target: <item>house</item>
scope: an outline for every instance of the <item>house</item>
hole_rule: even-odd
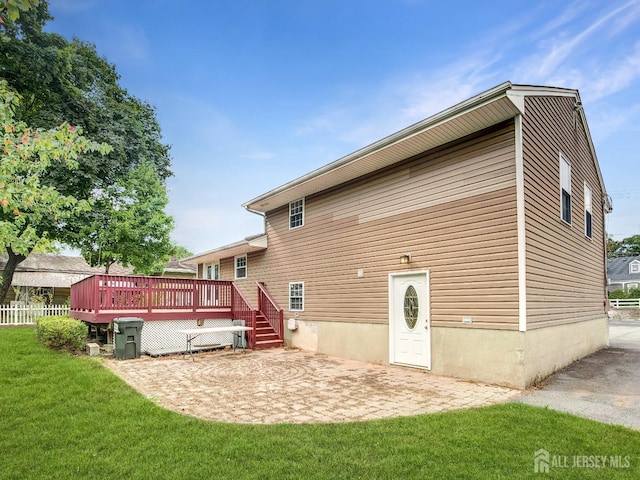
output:
[[[174,278],[196,278],[197,270],[197,265],[192,263],[187,263],[180,260],[176,257],[172,256],[169,261],[166,265],[161,276],[165,277]]]
[[[622,290],[627,292],[631,289],[635,289],[640,288],[640,256],[610,258],[607,262],[607,273],[608,285],[607,287],[609,291]]]
[[[425,369],[440,374],[522,388],[580,358],[608,345],[604,216],[611,209],[580,98],[577,90],[506,82],[244,203],[246,211],[264,216],[264,233],[186,259],[198,264],[198,277],[231,281],[253,305],[262,287],[284,309],[286,345],[346,358]]]
[[[523,388],[608,343],[604,215],[611,209],[578,91],[570,89],[512,84],[506,82],[244,203],[245,210],[264,216],[265,233],[188,258],[198,264],[198,277],[233,280],[251,302],[256,302],[255,284],[259,281],[285,310],[286,344],[335,356],[428,369],[435,373]]]
[[[54,304],[64,304],[68,302],[70,295],[70,289],[72,284],[90,276],[103,271],[105,267],[91,267],[81,256],[69,256],[49,254],[30,254],[25,260],[18,265],[13,276],[12,286],[4,303],[17,302],[32,303],[34,299],[43,300],[47,303]],[[113,264],[110,271],[116,275],[126,275],[132,273],[132,268],[125,268],[118,264]],[[6,255],[0,255],[0,271],[3,271],[7,259]]]

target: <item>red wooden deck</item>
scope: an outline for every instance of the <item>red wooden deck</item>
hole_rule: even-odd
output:
[[[105,275],[94,275],[72,285],[70,316],[91,324],[107,324],[120,317],[138,317],[146,321],[163,320],[187,320],[229,318],[239,320],[244,320],[246,325],[255,329],[248,335],[251,348],[255,348],[256,342],[260,343],[260,337],[256,338],[256,330],[265,328],[264,323],[269,326],[271,337],[274,333],[281,346],[283,338],[283,313],[262,285],[258,284],[259,300],[260,305],[258,310],[253,308],[232,281],[135,276]],[[258,334],[267,335],[266,331]]]

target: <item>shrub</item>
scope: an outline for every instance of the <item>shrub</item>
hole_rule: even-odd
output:
[[[624,299],[628,298],[627,294],[624,290],[620,289],[619,289],[612,291],[608,292],[608,298],[611,299]]]
[[[633,299],[640,298],[640,288],[630,288],[628,292],[628,298]]]
[[[88,332],[87,326],[80,321],[67,316],[48,316],[37,318],[37,337],[44,345],[50,348],[69,351],[74,351],[83,348]]]

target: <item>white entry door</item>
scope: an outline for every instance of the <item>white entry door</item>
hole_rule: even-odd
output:
[[[429,289],[429,276],[428,271],[406,274],[391,274],[389,282],[390,326],[390,363],[406,365],[431,369],[431,359]]]

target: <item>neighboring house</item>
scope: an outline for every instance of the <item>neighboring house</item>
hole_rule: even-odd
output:
[[[620,289],[626,292],[633,288],[640,288],[640,256],[634,256],[632,257],[621,257],[608,259],[607,268],[608,290],[612,291]]]
[[[286,344],[340,357],[428,369],[438,374],[523,387],[608,344],[604,215],[610,206],[578,92],[570,89],[516,85],[506,82],[245,203],[246,210],[264,216],[265,233],[193,256],[187,260],[198,264],[198,277],[235,281],[250,302],[257,302],[255,283],[261,281],[285,310]]]
[[[165,267],[162,276],[172,278],[196,278],[197,270],[197,265],[193,263],[188,263],[178,260],[174,255],[170,260]]]
[[[52,304],[67,304],[70,294],[70,288],[72,284],[92,275],[104,272],[104,267],[90,267],[82,257],[47,254],[31,254],[17,266],[12,282],[12,286],[4,303],[17,302],[32,303],[34,299],[43,299]],[[134,269],[115,264],[110,267],[110,274],[117,275],[130,275]],[[0,272],[4,270],[7,259],[6,255],[0,255]]]

